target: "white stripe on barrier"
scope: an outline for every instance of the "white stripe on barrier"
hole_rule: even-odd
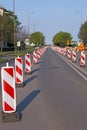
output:
[[[16,60],[16,65],[20,68],[22,68],[22,64]]]
[[[13,109],[14,107],[14,99],[4,91],[4,95],[5,95],[4,99],[8,105],[9,104]],[[16,110],[16,105],[15,107]],[[16,100],[15,103],[16,104]]]
[[[9,75],[8,74],[6,71],[3,70],[4,75],[4,79],[6,79],[6,81],[9,85],[10,83],[10,85],[13,89],[13,84],[12,86],[13,82],[15,85],[15,82],[13,78]],[[8,75],[8,78],[7,76]]]
[[[16,77],[19,78],[20,81],[23,81],[23,77],[17,72],[16,73]],[[17,81],[17,83],[18,83],[18,82]],[[19,81],[19,83],[20,83],[20,82]]]

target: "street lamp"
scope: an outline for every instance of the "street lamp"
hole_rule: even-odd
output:
[[[36,26],[35,28],[35,23],[33,23],[33,32],[35,32]]]
[[[29,13],[28,14],[28,38],[30,41],[30,15],[35,13],[36,12],[31,12]]]

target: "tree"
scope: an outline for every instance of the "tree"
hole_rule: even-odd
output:
[[[53,43],[54,45],[63,46],[67,44],[68,43],[70,43],[71,39],[72,39],[71,34],[67,32],[61,32],[63,31],[60,32],[55,35],[54,35],[53,39]]]
[[[14,16],[14,13],[10,11],[8,11],[5,9],[4,8],[3,16],[0,16],[0,26],[1,24],[0,29],[0,39],[1,39],[0,43],[1,45],[3,42],[8,42],[7,43],[10,48],[12,46],[16,46],[16,42],[15,45],[14,44],[14,30],[15,32],[16,36],[15,34],[15,38],[17,41],[17,36],[18,28],[20,25],[21,24],[18,20],[17,15]],[[15,22],[15,31],[14,29],[14,20]],[[1,41],[3,41],[2,43]]]
[[[85,22],[83,23],[85,24],[82,24],[79,31],[78,38],[85,43],[87,42],[87,21]]]
[[[35,32],[31,34],[30,39],[30,43],[33,43],[37,46],[41,46],[39,45],[43,46],[45,41],[45,36],[44,38],[43,33],[39,32]]]

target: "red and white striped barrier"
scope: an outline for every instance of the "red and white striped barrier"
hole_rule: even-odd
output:
[[[46,48],[42,48],[41,51],[41,57],[43,55],[46,50]]]
[[[1,74],[2,88],[2,97],[3,109],[4,113],[12,113],[16,111],[16,97],[15,82],[15,75],[14,68],[11,66],[5,66],[7,67],[2,67],[1,70]]]
[[[72,58],[71,57],[71,50],[68,50],[67,55],[68,59]]]
[[[66,56],[66,49],[63,50],[63,55]]]
[[[23,61],[21,57],[17,57],[16,59],[15,57],[15,70],[16,82],[16,86],[19,87],[23,87]]]
[[[33,53],[33,63],[36,64],[37,62],[37,52],[35,50]]]
[[[42,53],[41,50],[38,50],[37,52],[38,58],[41,58]]]
[[[76,62],[76,51],[74,49],[72,52],[72,62]]]
[[[27,74],[31,73],[31,56],[28,52],[26,55],[25,53],[25,73]]]
[[[86,58],[85,56],[86,52],[85,51],[81,51],[81,57],[80,62],[80,66],[85,66],[85,62]]]

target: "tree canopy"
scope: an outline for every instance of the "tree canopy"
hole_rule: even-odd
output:
[[[62,46],[67,44],[68,43],[69,44],[72,38],[70,33],[66,32],[62,32],[62,31],[58,33],[53,37],[53,44],[55,45]]]
[[[40,46],[44,45],[45,39],[44,35],[42,34],[44,33],[39,32],[35,32],[31,34],[30,39],[30,43],[33,43],[37,46],[39,46],[42,45]]]
[[[85,23],[81,25],[78,35],[78,38],[85,43],[87,42],[87,21],[85,22],[83,22]]]

